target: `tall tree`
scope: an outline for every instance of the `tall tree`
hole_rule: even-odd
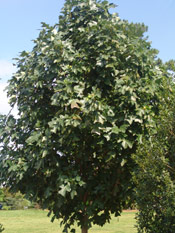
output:
[[[35,45],[31,52],[23,51],[18,59],[16,74],[11,78],[8,88],[8,95],[12,107],[16,104],[18,108],[19,119],[9,116],[1,135],[3,144],[0,168],[1,180],[14,191],[19,190],[34,199],[38,199],[42,205],[50,210],[54,218],[62,218],[62,223],[66,232],[76,221],[82,229],[82,233],[86,233],[93,223],[101,226],[110,220],[111,213],[119,216],[132,189],[131,174],[134,164],[130,154],[135,152],[137,145],[141,140],[143,134],[147,134],[147,130],[153,123],[152,119],[157,110],[157,87],[161,79],[161,72],[156,63],[156,51],[152,49],[150,44],[143,35],[147,28],[142,24],[131,24],[126,21],[120,20],[117,14],[111,14],[108,9],[115,6],[106,1],[86,0],[67,0],[62,11],[58,24],[52,27],[44,23],[38,38],[34,41]]]
[[[174,157],[175,151],[175,106],[174,102],[175,96],[175,85],[174,81],[175,75],[175,61],[170,61],[164,65],[164,79],[162,89],[160,92],[160,100],[159,115],[156,120],[157,125],[156,132],[150,134],[151,141],[145,140],[143,144],[139,149],[134,157],[136,162],[137,166],[134,172],[134,179],[136,186],[136,195],[137,207],[140,209],[137,215],[138,231],[140,233],[144,233],[142,232],[151,233],[158,232],[162,233],[166,232],[168,233],[175,232],[175,211],[174,213],[175,205],[175,161]]]

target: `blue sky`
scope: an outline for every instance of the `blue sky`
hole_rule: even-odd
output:
[[[65,0],[0,0],[0,67],[0,113],[7,113],[9,109],[5,94],[2,90],[5,88],[6,82],[11,76],[15,69],[12,65],[12,59],[18,56],[19,52],[25,50],[30,51],[33,46],[32,40],[36,38],[41,28],[41,22],[45,22],[52,25],[58,22],[58,17]],[[175,16],[175,0],[109,0],[119,6],[115,9],[121,19],[125,19],[131,22],[144,22],[148,27],[148,31],[149,41],[152,41],[152,46],[160,51],[159,56],[164,61],[171,59],[175,59]]]

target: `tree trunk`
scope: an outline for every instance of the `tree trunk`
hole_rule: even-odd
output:
[[[81,233],[88,233],[88,218],[86,214],[85,213],[83,220],[83,224],[81,229]]]
[[[80,232],[84,233],[88,233],[88,227],[84,226],[82,227],[82,231]]]

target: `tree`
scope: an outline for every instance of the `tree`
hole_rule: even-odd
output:
[[[0,115],[0,130],[1,132],[1,127],[4,128],[5,118],[3,115]],[[0,205],[3,200],[4,194],[1,188],[0,189]],[[2,224],[0,222],[0,232],[3,232],[4,230],[4,228]]]
[[[165,233],[163,232],[172,233],[175,231],[175,214],[174,210],[175,206],[175,187],[174,182],[171,177],[171,169],[169,165],[169,161],[165,157],[165,148],[160,146],[158,143],[151,147],[149,143],[145,143],[145,144],[139,152],[136,159],[137,163],[137,169],[135,172],[134,180],[136,184],[136,198],[137,206],[139,210],[136,217],[137,221],[137,228],[139,233],[152,233],[156,232]]]
[[[134,172],[134,179],[136,188],[136,200],[139,211],[137,215],[137,227],[139,233],[151,233],[158,232],[162,233],[165,232],[170,233],[175,231],[175,211],[174,213],[175,205],[175,172],[174,168],[175,162],[174,157],[175,149],[174,145],[175,135],[175,114],[174,116],[175,110],[174,100],[175,94],[174,76],[175,68],[175,61],[170,61],[164,65],[164,78],[162,91],[160,93],[160,111],[156,121],[157,125],[157,129],[156,132],[150,134],[151,141],[145,140],[143,144],[139,149],[134,158],[136,162],[137,166]]]
[[[134,164],[131,154],[135,152],[137,144],[141,142],[142,135],[147,133],[147,129],[152,126],[154,116],[157,111],[157,89],[161,80],[161,72],[156,63],[156,55],[157,51],[152,49],[150,44],[143,35],[147,28],[142,24],[135,24],[120,20],[117,14],[109,14],[109,8],[115,6],[106,1],[86,0],[77,0],[73,1],[67,0],[60,16],[59,23],[52,27],[44,23],[38,38],[34,41],[35,45],[31,52],[23,51],[17,61],[17,73],[9,80],[8,93],[11,106],[17,105],[19,117],[15,119],[10,115],[6,121],[6,125],[2,131],[1,136],[3,143],[0,170],[2,182],[15,191],[19,190],[35,200],[39,200],[43,207],[48,208],[53,215],[52,220],[62,218],[62,223],[66,232],[76,221],[82,229],[82,233],[86,233],[93,223],[101,226],[111,219],[111,213],[119,216],[132,190],[131,175]]]

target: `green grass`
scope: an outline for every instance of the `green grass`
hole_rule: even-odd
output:
[[[62,233],[62,230],[60,229],[58,221],[54,221],[54,223],[51,223],[49,218],[47,217],[47,213],[46,211],[38,210],[23,210],[5,211],[1,210],[0,213],[0,223],[2,223],[5,229],[6,230],[2,233]],[[121,217],[117,218],[112,218],[111,224],[107,224],[103,227],[93,226],[94,227],[89,230],[89,233],[135,233],[138,231],[134,228],[135,222],[135,213],[131,212],[124,212]],[[77,233],[81,232],[78,228]]]

